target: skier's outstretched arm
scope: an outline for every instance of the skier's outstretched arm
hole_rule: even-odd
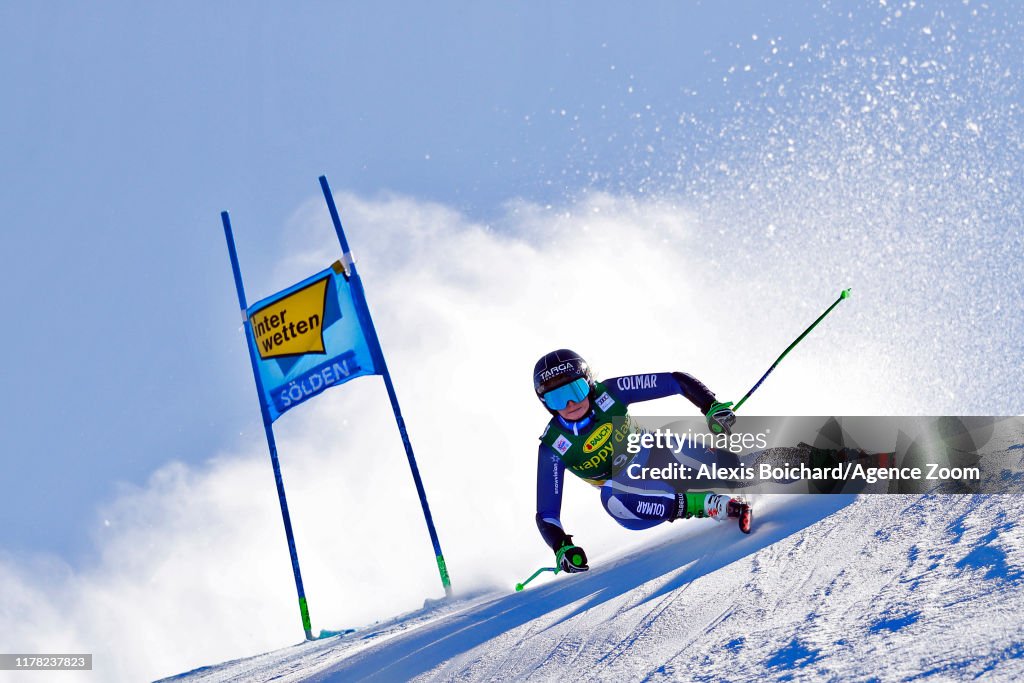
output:
[[[564,463],[550,447],[540,444],[538,451],[536,523],[543,539],[556,552],[563,544],[567,536],[562,527],[560,516],[565,467]]]
[[[715,401],[715,394],[705,385],[690,374],[676,371],[672,372],[651,373],[621,376],[608,379],[603,382],[614,399],[619,400],[628,405],[633,403],[657,399],[675,395],[682,395],[705,414]]]
[[[589,569],[585,552],[573,543],[571,536],[565,533],[559,517],[561,504],[565,465],[553,450],[544,444],[540,444],[538,452],[537,494],[537,507],[536,520],[538,528],[544,540],[555,553],[557,562],[561,570],[572,573],[585,571]]]
[[[637,402],[646,401],[676,395],[683,396],[699,409],[708,421],[709,427],[714,431],[729,431],[736,417],[728,404],[719,403],[714,393],[703,383],[688,373],[675,371],[671,372],[640,374],[610,378],[604,382],[613,398],[621,401],[627,405]],[[716,423],[722,429],[714,429]]]

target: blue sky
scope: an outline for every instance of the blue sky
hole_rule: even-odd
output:
[[[335,189],[370,198],[388,190],[450,207],[473,220],[502,226],[510,199],[565,206],[596,190],[632,197],[672,194],[704,214],[726,240],[691,258],[724,263],[749,257],[748,235],[776,231],[772,211],[813,233],[813,218],[799,215],[799,188],[785,184],[846,163],[835,154],[773,166],[792,135],[814,148],[807,122],[846,103],[863,136],[877,135],[861,100],[883,68],[865,61],[856,72],[843,60],[883,56],[916,86],[892,98],[910,132],[886,127],[880,143],[904,137],[915,142],[913,159],[883,143],[881,170],[912,181],[896,203],[874,206],[876,222],[927,206],[950,221],[979,219],[984,225],[964,247],[963,268],[949,267],[956,288],[979,291],[978,311],[1005,292],[987,278],[992,270],[1012,275],[1015,256],[1001,249],[1019,244],[1020,117],[1021,9],[1013,4],[893,2],[884,3],[655,2],[646,4],[458,3],[104,3],[5,3],[0,9],[0,128],[0,204],[5,304],[0,428],[4,436],[0,550],[55,553],[72,560],[90,555],[100,519],[96,509],[173,459],[196,464],[260,431],[218,214],[230,209],[251,300],[269,293],[270,273],[291,244],[284,228],[302,204],[317,196],[316,176],[325,172]],[[1005,411],[1020,374],[1001,372],[970,389],[974,365],[956,369],[959,406]],[[933,129],[915,117],[914,98],[961,130],[981,126],[978,142],[959,137],[938,149],[921,142]],[[858,187],[856,164],[847,164],[838,206],[815,205],[816,214],[841,224],[856,212],[850,197],[878,200],[873,186]],[[978,169],[981,160],[991,174],[955,198],[943,190],[935,168]],[[1009,332],[969,352],[990,353],[1018,371]],[[829,240],[859,242],[859,223],[850,219]],[[977,200],[993,186],[999,193],[983,217]],[[779,258],[798,258],[798,240],[779,247]],[[906,272],[936,274],[942,267],[930,261]],[[903,236],[923,249],[940,236]],[[355,252],[360,253],[359,226],[348,225]],[[921,187],[936,189],[934,198],[912,198]],[[879,177],[875,166],[863,168],[859,177]],[[1010,330],[1021,323],[1019,313],[1008,313]],[[546,278],[525,264],[524,278]],[[995,253],[985,266],[970,255]],[[842,277],[856,268],[836,261]]]

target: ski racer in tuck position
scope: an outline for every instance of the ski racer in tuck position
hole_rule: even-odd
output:
[[[600,489],[602,507],[621,525],[632,530],[648,529],[666,521],[689,518],[737,519],[742,532],[750,533],[752,517],[750,506],[738,499],[706,491],[684,491],[663,480],[630,480],[620,475],[633,463],[647,466],[652,457],[660,457],[660,452],[644,449],[632,456],[626,450],[628,432],[634,430],[626,410],[630,404],[680,394],[700,409],[713,433],[730,433],[736,414],[696,378],[680,371],[626,376],[595,381],[585,360],[573,351],[562,349],[545,354],[534,366],[534,386],[537,397],[552,416],[540,439],[538,455],[536,523],[545,542],[553,549],[561,570],[572,573],[589,570],[585,553],[563,529],[560,519],[563,480],[565,469]]]

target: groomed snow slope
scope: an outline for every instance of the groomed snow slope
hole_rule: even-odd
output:
[[[199,681],[601,680],[614,681],[699,680],[946,680],[955,679],[1024,680],[1024,536],[1016,522],[1024,510],[1021,496],[763,496],[753,536],[743,536],[731,525],[692,519],[670,539],[577,576],[560,576],[522,592],[467,597],[353,633],[190,672],[166,680]]]

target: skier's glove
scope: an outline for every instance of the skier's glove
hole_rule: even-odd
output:
[[[568,540],[556,551],[556,559],[560,569],[568,573],[576,573],[589,570],[589,568],[586,554],[582,548],[571,543],[571,537],[567,537]]]
[[[706,415],[707,424],[710,431],[715,434],[730,434],[736,419],[735,413],[731,408],[732,402],[721,403],[715,401],[711,406]]]

